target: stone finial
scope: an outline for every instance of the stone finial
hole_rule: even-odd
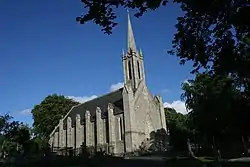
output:
[[[71,121],[71,117],[67,117],[67,120],[68,122]]]
[[[100,107],[96,107],[96,112],[101,113],[101,108]]]
[[[90,116],[90,111],[88,110],[86,110],[85,115],[86,117],[90,117],[91,115]]]
[[[67,125],[65,126],[70,127],[72,126],[72,121],[71,117],[67,117]]]
[[[81,118],[80,114],[76,114],[76,119],[81,119]]]
[[[155,99],[156,100],[160,103],[162,103],[162,97],[157,95],[154,97]]]
[[[113,110],[114,108],[113,104],[112,103],[108,103],[108,110]]]
[[[142,49],[140,48],[139,54],[142,58],[143,56]]]
[[[125,56],[125,52],[123,48],[122,51],[122,56]]]

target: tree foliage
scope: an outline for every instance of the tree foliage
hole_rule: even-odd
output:
[[[191,129],[194,130],[199,137],[202,138],[202,142],[213,146],[213,148],[217,147],[220,148],[227,147],[228,148],[228,144],[235,142],[239,142],[242,138],[248,138],[249,134],[248,130],[249,126],[248,120],[250,119],[249,111],[245,105],[244,99],[242,99],[241,92],[234,83],[234,80],[230,77],[226,75],[222,76],[209,74],[210,73],[203,73],[196,76],[195,80],[189,80],[189,82],[183,84],[182,88],[185,92],[182,97],[186,102],[187,106],[190,111],[188,115],[189,120]],[[229,142],[226,147],[225,145],[226,142]],[[224,146],[221,145],[224,143]]]
[[[176,150],[187,150],[187,145],[186,143],[191,134],[190,130],[188,126],[188,119],[187,115],[184,115],[180,113],[178,113],[172,108],[165,108],[165,113],[166,117],[167,127],[169,131],[170,135],[170,143],[174,148]]]
[[[214,1],[204,1],[190,0],[184,3],[183,1],[181,7],[185,14],[184,16],[178,18],[177,30],[173,42],[173,49],[170,53],[176,55],[180,58],[181,64],[183,64],[188,61],[192,61],[194,68],[192,72],[196,73],[205,68],[209,73],[221,76],[228,75],[241,90],[243,92],[249,95],[250,71],[250,47],[248,39],[250,34],[249,23],[248,19],[238,19],[247,17],[250,13],[248,0],[244,0],[234,1],[230,0]]]
[[[53,130],[55,126],[59,123],[59,121],[62,117],[68,113],[71,108],[79,103],[60,95],[53,94],[46,97],[39,105],[35,105],[35,106],[31,112],[33,116],[34,121],[33,125],[34,129],[34,133],[38,136],[44,138],[48,138],[50,134]]]
[[[31,135],[28,127],[22,123],[17,121],[12,121],[13,117],[8,114],[6,114],[0,116],[0,146],[1,158],[6,155],[11,155],[15,154],[19,152],[25,152],[25,149],[22,148],[26,148],[28,144],[31,137]]]
[[[80,1],[84,4],[84,8],[88,8],[87,13],[76,18],[77,22],[81,24],[83,24],[89,21],[92,21],[98,25],[102,27],[102,31],[107,34],[111,34],[113,28],[118,24],[114,21],[117,17],[115,11],[116,8],[121,7],[128,8],[137,9],[137,13],[134,15],[137,17],[142,16],[144,12],[148,11],[149,10],[154,10],[158,8],[163,5],[164,6],[167,4],[168,0],[153,0],[155,1],[147,0],[118,0],[114,1],[102,0],[82,0]]]
[[[196,79],[182,86],[185,92],[184,97],[187,105],[191,111],[189,117],[196,132],[202,135],[206,142],[212,144],[214,149],[224,142],[230,141],[231,143],[241,136],[243,138],[249,136],[248,132],[244,130],[248,126],[247,121],[250,117],[249,112],[249,107],[250,101],[249,97],[250,71],[250,59],[249,32],[249,21],[246,19],[238,19],[247,17],[249,14],[249,1],[245,0],[234,1],[230,0],[214,1],[204,1],[190,0],[185,2],[181,2],[181,7],[185,14],[184,16],[178,18],[178,22],[176,26],[177,30],[173,42],[173,48],[170,53],[180,58],[180,63],[183,64],[188,61],[193,62],[193,68],[192,73],[196,74]]]

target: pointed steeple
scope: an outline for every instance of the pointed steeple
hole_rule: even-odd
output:
[[[144,67],[142,51],[137,50],[134,37],[132,26],[129,13],[127,10],[128,14],[128,20],[127,45],[127,49],[126,53],[121,53],[124,55],[122,56],[124,75],[124,83],[128,85],[130,85],[134,92],[136,91],[139,86],[139,84],[145,84],[145,80]]]
[[[142,58],[143,56],[142,49],[140,47],[139,54]]]
[[[132,51],[136,52],[136,46],[134,37],[133,32],[132,26],[130,18],[129,12],[127,9],[128,17],[128,30],[127,34],[128,32],[127,36],[128,34],[127,39],[127,44],[128,50],[131,49],[132,49]]]
[[[125,52],[123,48],[122,51],[122,56],[125,56]]]

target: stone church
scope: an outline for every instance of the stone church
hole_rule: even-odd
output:
[[[122,59],[124,74],[124,86],[118,90],[109,93],[92,100],[86,102],[73,107],[60,121],[51,134],[49,142],[54,152],[56,152],[61,149],[65,149],[69,148],[74,149],[78,149],[83,145],[87,147],[104,150],[109,153],[118,154],[135,151],[146,140],[150,139],[150,133],[162,129],[166,131],[166,123],[162,98],[159,96],[152,96],[148,89],[145,80],[145,72],[142,52],[137,50],[129,14],[128,15],[127,50],[122,53]]]

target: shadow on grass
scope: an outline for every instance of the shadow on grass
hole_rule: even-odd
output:
[[[106,164],[111,162],[119,158],[107,156],[94,156],[90,158],[86,156],[71,156],[73,157],[67,156],[50,156],[46,157],[28,157],[24,158],[22,157],[9,159],[8,161],[1,165],[1,166],[6,167],[11,167],[9,166],[18,167],[57,167],[55,166],[64,167],[75,167],[79,166],[84,167],[91,167],[106,166]]]
[[[170,160],[167,160],[165,164],[166,167],[249,167],[250,165],[250,163],[248,162],[225,162],[227,161],[222,162],[219,164],[212,159],[212,157],[199,157],[198,159],[184,158],[182,159],[174,158]]]
[[[221,162],[221,166],[215,162],[209,157],[199,157],[199,159],[183,158],[171,158],[173,159],[158,161],[160,160],[141,160],[125,159],[118,157],[105,156],[99,155],[100,156],[95,156],[91,158],[83,156],[74,157],[56,156],[45,157],[35,158],[19,158],[15,160],[15,163],[2,165],[0,166],[7,167],[11,166],[16,167],[57,167],[55,166],[63,167],[115,167],[119,166],[120,167],[137,167],[141,166],[146,167],[249,167],[250,164],[246,162]]]

